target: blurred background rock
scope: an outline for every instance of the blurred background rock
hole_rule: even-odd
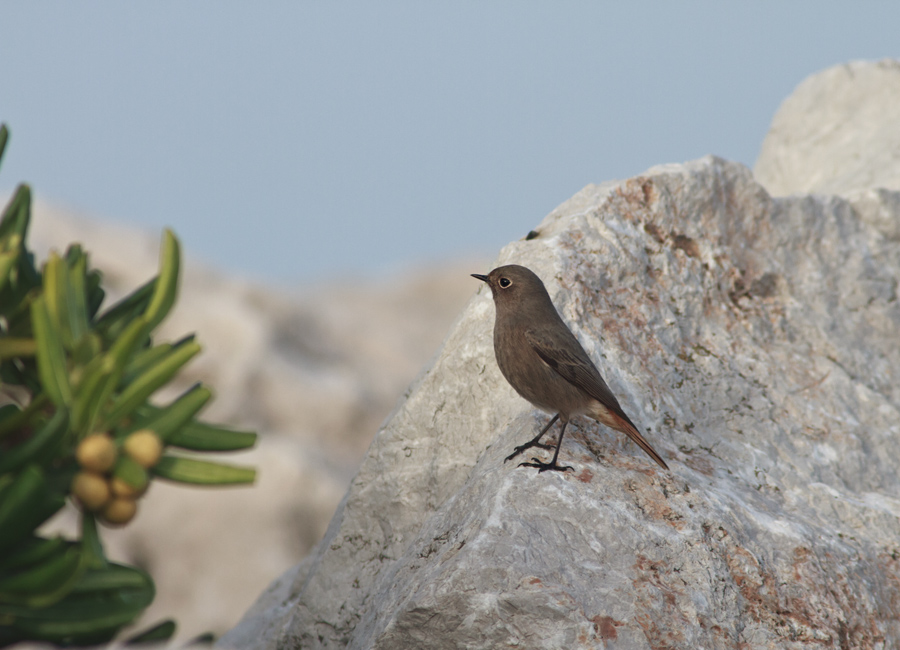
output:
[[[394,276],[368,279],[337,276],[293,293],[270,289],[191,262],[188,249],[179,302],[161,331],[172,341],[194,331],[205,350],[180,376],[171,391],[157,395],[164,403],[199,380],[214,388],[215,399],[202,418],[260,432],[258,448],[234,456],[235,462],[256,465],[260,474],[255,487],[207,490],[154,482],[134,522],[123,529],[102,531],[111,556],[146,568],[155,579],[159,595],[142,620],[147,623],[172,616],[179,624],[180,639],[209,631],[220,633],[233,625],[275,577],[304,557],[319,540],[372,438],[402,393],[437,348],[476,286],[468,274],[486,269],[487,260],[474,260],[428,268],[411,268]],[[112,291],[105,306],[155,275],[158,263],[159,234],[90,219],[38,201],[34,207],[31,245],[41,260],[52,247],[61,250],[74,240],[83,243]],[[49,526],[71,530],[75,525],[74,509],[69,509]]]

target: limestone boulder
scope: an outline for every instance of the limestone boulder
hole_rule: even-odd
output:
[[[473,296],[434,359],[381,428],[315,553],[272,586],[238,626],[219,641],[220,648],[752,648],[891,647],[900,643],[900,305],[900,245],[859,215],[853,201],[828,195],[774,198],[740,165],[709,157],[687,164],[658,167],[627,181],[587,187],[535,227],[536,237],[507,245],[494,264],[521,263],[541,275],[561,314],[592,356],[625,409],[673,469],[664,473],[625,437],[588,420],[576,418],[562,447],[561,460],[575,471],[542,474],[503,460],[513,447],[533,437],[548,418],[516,395],[499,373],[492,352],[493,307],[488,290],[472,279]],[[897,218],[895,193],[868,196],[868,210]]]
[[[773,195],[817,193],[822,194],[842,194],[879,188],[900,191],[900,69],[900,61],[887,59],[878,62],[858,61],[836,66],[814,74],[802,82],[783,103],[775,115],[754,168],[755,177]]]

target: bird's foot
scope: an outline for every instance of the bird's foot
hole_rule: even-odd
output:
[[[505,458],[504,463],[514,458],[528,449],[535,447],[548,450],[555,449],[555,445],[550,445],[538,442],[531,441],[529,442],[514,448],[514,452]]]
[[[520,463],[518,467],[532,467],[537,468],[539,473],[546,471],[574,471],[574,468],[570,466],[562,466],[557,464],[555,459],[549,463],[542,462],[537,458],[532,458],[532,462]]]

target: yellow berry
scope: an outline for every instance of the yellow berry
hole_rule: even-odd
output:
[[[83,469],[103,474],[112,468],[116,460],[117,453],[115,445],[110,436],[106,434],[93,434],[84,438],[79,444],[76,450],[76,459]]]
[[[127,523],[135,516],[137,508],[136,502],[133,499],[121,497],[116,497],[106,505],[102,512],[103,519],[109,524],[118,525],[122,525]]]
[[[105,478],[97,473],[82,471],[74,476],[71,486],[71,491],[86,510],[95,511],[100,509],[109,501],[111,496],[110,487]]]
[[[159,460],[161,456],[163,447],[162,442],[156,433],[148,429],[142,429],[131,434],[126,438],[123,444],[123,450],[142,467],[148,469],[154,466]]]

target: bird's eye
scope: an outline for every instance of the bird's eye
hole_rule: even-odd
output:
[[[499,281],[499,284],[501,288],[508,288],[512,283],[508,278],[502,277],[501,277]]]

